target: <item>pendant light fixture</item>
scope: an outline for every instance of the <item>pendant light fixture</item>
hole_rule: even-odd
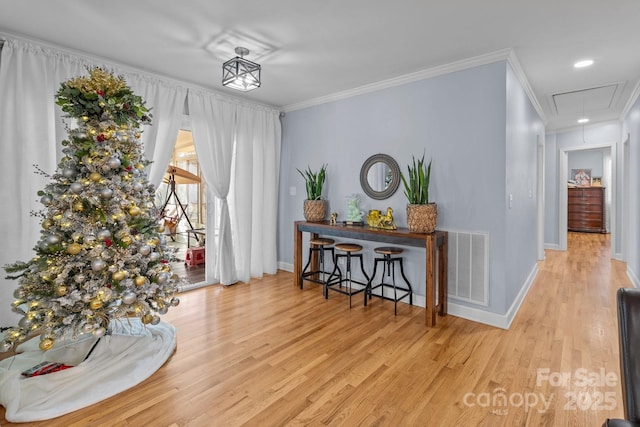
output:
[[[237,47],[234,52],[239,55],[223,64],[223,73],[222,84],[227,87],[242,91],[249,91],[260,87],[261,83],[260,78],[261,66],[258,64],[245,59],[243,57],[249,54],[249,50],[243,47]]]

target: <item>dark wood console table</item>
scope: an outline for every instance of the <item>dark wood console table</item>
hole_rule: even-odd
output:
[[[430,234],[413,233],[404,227],[393,230],[375,229],[367,226],[331,225],[327,222],[316,222],[296,221],[294,225],[294,277],[293,284],[296,288],[300,288],[302,267],[302,232],[309,232],[312,239],[322,235],[327,235],[359,240],[373,241],[408,246],[426,248],[425,266],[426,278],[426,292],[425,325],[435,327],[437,314],[443,316],[447,314],[447,292],[448,232],[437,230]],[[436,303],[436,268],[438,277],[438,300]],[[317,259],[312,259],[312,263],[317,263]],[[317,264],[311,267],[316,268]]]

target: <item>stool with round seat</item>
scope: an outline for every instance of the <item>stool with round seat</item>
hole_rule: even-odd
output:
[[[371,299],[373,295],[388,300],[394,301],[394,314],[397,314],[397,302],[409,296],[409,304],[412,304],[412,288],[410,283],[406,277],[403,270],[403,258],[397,255],[403,254],[403,249],[396,247],[376,247],[373,252],[384,255],[381,257],[377,257],[374,261],[374,268],[372,276],[367,286],[363,305],[367,306],[367,299]],[[402,287],[396,286],[395,277],[395,264],[399,264],[401,276],[408,287]],[[379,263],[383,264],[381,281],[378,284],[372,285],[376,275],[377,267]],[[384,292],[385,288],[393,288],[393,297],[386,296]],[[380,288],[380,294],[373,294],[372,290]],[[391,284],[385,282],[385,276],[391,278]],[[400,295],[397,294],[400,290]]]
[[[322,284],[324,294],[324,286],[328,278],[332,273],[325,268],[325,251],[330,252],[332,261],[335,263],[334,254],[335,256],[333,244],[336,242],[331,239],[318,237],[310,239],[309,254],[308,262],[302,270],[300,288],[302,289],[305,280],[311,282]],[[318,255],[318,270],[310,271],[310,267],[314,253]]]
[[[325,284],[325,298],[328,299],[328,291],[332,290],[349,296],[349,304],[351,308],[351,299],[352,295],[365,291],[370,280],[364,268],[362,253],[363,246],[351,243],[339,243],[335,245],[336,252],[334,257],[335,261],[334,269],[329,278]],[[353,279],[351,265],[353,259],[359,259],[360,263],[360,267],[363,274],[367,281],[365,282]],[[346,266],[344,276],[340,271],[338,265],[340,258],[346,258]],[[354,289],[352,284],[357,284],[363,287]],[[348,284],[343,290],[343,283]]]

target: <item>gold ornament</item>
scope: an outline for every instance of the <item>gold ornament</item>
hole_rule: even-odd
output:
[[[63,296],[67,294],[68,290],[67,286],[65,285],[58,285],[55,290],[55,294],[58,296]]]
[[[135,285],[138,286],[143,286],[146,282],[146,278],[143,276],[137,276],[134,280]]]
[[[47,230],[53,225],[53,221],[52,221],[49,219],[45,219],[41,224],[43,229]]]
[[[120,270],[115,272],[112,275],[113,280],[118,281],[120,281],[124,279],[127,275],[125,271]]]
[[[42,351],[46,351],[50,349],[54,346],[55,342],[52,338],[45,338],[40,342],[39,347]]]
[[[80,118],[85,122],[87,122],[89,119],[89,117],[85,115]]]
[[[141,320],[143,324],[148,324],[153,320],[153,316],[151,314],[147,313],[142,316]]]
[[[83,201],[76,201],[73,205],[73,209],[80,212],[84,210],[84,206],[82,202]]]
[[[92,299],[90,303],[90,307],[92,310],[96,310],[101,308],[103,305],[102,301],[99,299]]]
[[[94,182],[99,182],[102,178],[101,174],[96,172],[94,172],[89,175],[89,179]]]
[[[68,254],[73,255],[75,255],[82,251],[82,245],[77,243],[71,243],[67,248],[66,250]]]
[[[164,226],[166,225],[162,224],[158,226],[157,230],[159,233],[163,233],[164,232],[166,227]]]
[[[129,214],[132,216],[137,216],[141,214],[142,213],[141,209],[137,206],[132,206],[129,210]]]
[[[122,236],[121,242],[127,246],[131,244],[132,240],[131,236],[124,236],[123,238]]]

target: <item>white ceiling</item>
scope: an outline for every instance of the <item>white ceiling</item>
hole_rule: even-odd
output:
[[[506,49],[513,50],[542,110],[548,130],[574,126],[583,109],[592,122],[618,120],[631,98],[635,96],[640,75],[640,0],[450,0],[446,1],[418,0],[373,1],[369,0],[234,0],[109,0],[40,0],[18,1],[0,0],[0,33],[15,35],[103,58],[157,74],[288,110],[353,93],[363,86],[372,85]],[[256,43],[268,52],[259,58],[251,54],[246,58],[262,64],[262,87],[246,94],[221,87],[221,65],[234,54],[215,54],[217,44],[227,51],[232,50],[235,36],[245,40],[247,44]],[[577,71],[571,64],[583,58],[595,59],[595,66]],[[613,92],[605,90],[578,92],[584,89],[614,87]]]

